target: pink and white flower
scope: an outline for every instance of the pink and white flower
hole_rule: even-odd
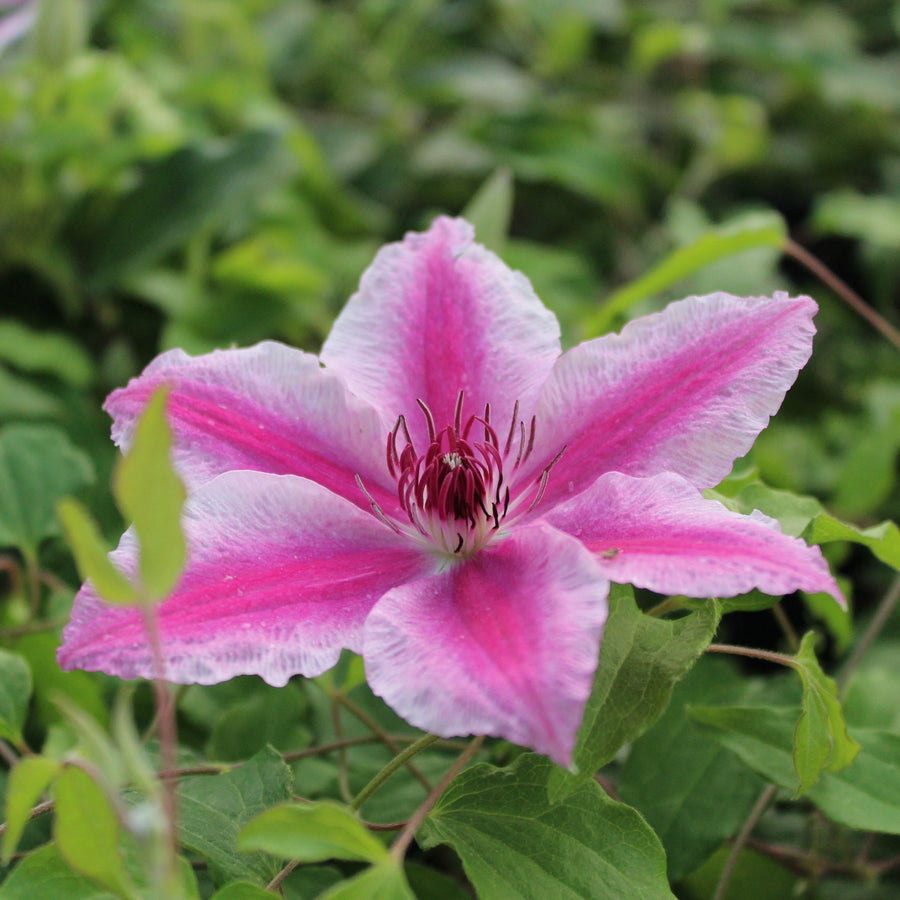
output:
[[[128,447],[138,418],[155,387],[168,383],[175,461],[190,490],[184,518],[190,561],[179,585],[158,610],[169,680],[209,684],[251,672],[278,686],[294,675],[316,676],[335,664],[342,647],[363,654],[370,687],[412,724],[444,736],[478,733],[502,736],[568,764],[597,661],[610,580],[697,597],[734,595],[756,587],[776,596],[800,589],[842,597],[818,550],[784,534],[763,515],[741,516],[702,496],[748,450],[811,354],[815,302],[805,297],[740,298],[722,294],[690,298],[561,354],[558,324],[524,278],[475,241],[467,222],[440,217],[429,230],[382,249],[338,319],[319,357],[272,342],[193,358],[178,350],[165,352],[107,402],[117,444]],[[154,674],[140,611],[106,605],[88,583],[78,595],[58,658],[63,667],[100,670],[127,678]],[[112,556],[126,569],[135,567],[136,544],[130,531]]]

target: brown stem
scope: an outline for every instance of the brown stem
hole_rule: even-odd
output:
[[[36,806],[31,809],[28,818],[30,820],[38,817],[52,810],[54,805],[54,800],[48,800],[36,805]],[[8,825],[7,821],[0,824],[0,836],[2,836],[7,829]]]
[[[484,736],[477,736],[469,745],[417,809],[392,845],[390,851],[391,855],[398,863],[402,864],[405,853],[416,832],[433,806],[459,772],[477,751],[484,739]]]
[[[771,608],[771,612],[782,631],[789,645],[792,652],[796,653],[800,647],[800,641],[798,636],[783,608],[780,602]]]
[[[353,795],[349,785],[349,776],[346,749],[343,739],[343,731],[338,704],[338,694],[331,697],[331,712],[333,727],[340,746],[338,750],[338,786],[342,799],[347,803],[351,802]]]
[[[297,860],[287,863],[267,885],[266,890],[274,892],[277,891],[283,895],[283,893],[280,888],[282,883],[299,864]]]
[[[707,648],[707,652],[712,652],[750,657],[796,668],[796,661],[791,657],[786,655],[760,649],[743,647],[734,645],[714,644],[710,644]]]
[[[864,318],[898,349],[900,349],[900,331],[870,306],[855,292],[823,263],[811,253],[788,237],[783,246],[784,253],[799,262],[831,289],[855,311]]]
[[[749,839],[753,830],[777,791],[777,785],[771,784],[764,789],[743,825],[733,844],[727,860],[724,866],[712,900],[724,900],[728,886],[738,859]]]

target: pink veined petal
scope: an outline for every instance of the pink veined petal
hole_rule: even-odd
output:
[[[440,735],[489,734],[526,745],[568,766],[598,658],[599,640],[606,617],[608,584],[595,560],[579,543],[539,522],[521,529],[440,574],[392,590],[377,603],[364,627],[364,652],[367,676],[372,689],[412,724]]]
[[[158,610],[168,680],[183,683],[217,683],[241,674],[257,674],[273,685],[284,685],[293,674],[314,676],[334,665],[343,647],[361,651],[363,622],[376,601],[390,588],[434,571],[434,561],[371,515],[307,479],[244,471],[227,473],[201,487],[186,503],[184,522],[190,560],[179,586]],[[62,667],[98,670],[125,678],[154,676],[154,669],[141,610],[104,604],[88,583],[78,595],[57,657]],[[136,542],[129,530],[112,558],[128,572],[136,568]]]
[[[808,298],[793,299],[780,292],[772,298],[741,298],[719,293],[675,302],[663,311],[631,322],[619,335],[608,335],[582,344],[560,357],[540,396],[532,471],[521,473],[523,479],[536,472],[565,445],[565,452],[551,474],[542,509],[580,492],[605,471],[619,471],[634,475],[653,475],[665,471],[678,472],[699,488],[714,486],[728,473],[734,460],[747,452],[811,354],[816,304]]]
[[[618,473],[609,473],[601,477],[583,493],[545,514],[545,520],[583,542],[597,557],[610,581],[632,584],[666,594],[683,594],[693,597],[730,597],[756,588],[775,597],[798,590],[830,593],[842,607],[846,603],[818,548],[783,534],[775,521],[757,512],[746,516],[730,511],[716,501],[706,499],[681,476],[669,473],[641,479]]]
[[[560,352],[559,327],[554,315],[542,305],[525,276],[505,266],[494,254],[475,242],[472,226],[462,219],[438,218],[424,234],[408,234],[402,242],[385,246],[362,277],[359,290],[343,309],[322,349],[321,357],[326,366],[342,375],[353,392],[393,417],[404,414],[416,441],[424,444],[425,426],[416,402],[419,398],[428,404],[439,428],[452,423],[458,393],[464,390],[467,413],[483,413],[486,402],[491,404],[493,421],[507,428],[516,399],[530,412],[540,387]]]
[[[301,476],[312,479],[367,510],[369,502],[354,480],[357,473],[386,512],[398,509],[394,484],[387,471],[384,448],[387,433],[393,422],[382,421],[376,410],[353,396],[337,376],[322,369],[316,357],[269,340],[249,348],[216,351],[196,358],[176,349],[161,355],[125,387],[112,393],[104,406],[114,420],[112,432],[115,443],[127,449],[136,423],[153,391],[162,383],[171,384],[167,410],[175,438],[174,459],[190,490],[228,470],[246,469]]]

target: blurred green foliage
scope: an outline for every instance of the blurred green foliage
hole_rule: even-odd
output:
[[[81,490],[111,537],[121,529],[106,486],[114,458],[101,399],[167,347],[195,352],[274,337],[315,351],[378,246],[440,213],[475,209],[490,244],[531,279],[572,343],[692,292],[809,292],[821,306],[814,358],[747,462],[772,487],[818,497],[829,511],[863,528],[899,517],[900,354],[778,246],[783,234],[812,251],[891,321],[900,321],[900,4],[893,0],[33,0],[35,15],[34,27],[0,50],[0,467],[0,605],[0,639],[34,673],[35,715],[22,724],[19,708],[5,731],[59,749],[74,742],[49,698],[57,691],[102,716],[109,681],[54,668],[50,634],[28,634],[33,623],[64,620],[77,577],[49,509],[62,490]],[[185,693],[180,707],[185,747],[224,760],[246,759],[270,741],[284,752],[332,737],[327,700],[315,684],[302,689],[309,708],[248,680]],[[890,626],[848,686],[850,723],[898,733],[890,662],[899,635]],[[834,542],[826,552],[852,586],[855,608],[864,615],[885,589],[890,570],[858,546]],[[336,797],[337,765],[323,759],[296,770],[298,792]],[[672,829],[675,858],[695,865],[727,837],[730,821],[685,849]],[[349,751],[354,777],[364,783],[391,755],[367,746]],[[734,627],[743,643],[777,644],[770,619],[757,615]],[[27,522],[10,498],[25,479],[41,482]],[[763,823],[770,833],[803,844],[803,828],[788,817]],[[386,817],[408,815],[408,782],[384,800]],[[665,735],[689,728],[683,711],[656,726]],[[683,885],[683,897],[703,897],[703,870]],[[771,897],[818,887],[791,877]],[[851,639],[847,622],[830,629],[840,652]],[[449,757],[436,751],[422,762],[440,775]],[[722,771],[736,763],[707,741]],[[17,7],[0,4],[0,30]],[[836,896],[837,882],[825,880],[820,897]],[[138,694],[138,714],[149,718],[149,699]],[[900,887],[886,879],[884,897],[900,897]],[[807,611],[788,608],[805,629]]]

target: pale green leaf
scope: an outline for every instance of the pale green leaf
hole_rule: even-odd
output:
[[[23,757],[10,772],[7,787],[5,810],[6,829],[2,839],[2,864],[7,865],[17,846],[26,825],[29,820],[31,811],[60,769],[59,763],[41,756]]]
[[[64,859],[55,844],[49,844],[24,858],[0,885],[0,900],[117,900],[118,896],[101,887],[93,880],[73,870]]]
[[[513,179],[508,169],[499,168],[481,185],[461,215],[474,226],[477,241],[501,256],[504,250],[512,214],[513,198]]]
[[[128,579],[109,559],[107,549],[95,523],[80,504],[71,498],[62,498],[57,505],[57,514],[64,527],[66,539],[75,559],[79,572],[83,579],[90,580],[101,597],[109,603],[118,604],[136,604],[139,600],[138,592]]]
[[[334,803],[320,803],[281,805],[267,810],[244,827],[238,837],[237,846],[240,851],[260,850],[277,857],[308,863],[325,861],[332,858],[373,862],[378,862],[388,855],[383,844],[372,835],[349,810]]]
[[[601,334],[609,330],[617,318],[641,300],[657,295],[697,271],[717,261],[748,250],[764,247],[780,248],[784,245],[786,230],[784,219],[772,212],[742,218],[739,224],[710,229],[689,245],[676,249],[647,273],[610,295],[586,326],[587,334]]]
[[[174,586],[182,571],[186,552],[181,523],[181,514],[186,494],[183,486],[172,465],[170,454],[172,439],[165,412],[168,389],[163,386],[154,393],[138,423],[130,449],[120,461],[114,476],[113,490],[120,509],[127,519],[133,522],[140,549],[140,579],[151,600],[162,600]]]
[[[825,768],[835,773],[851,764],[859,751],[859,746],[850,736],[837,693],[836,683],[822,671],[814,652],[815,634],[808,631],[795,658],[795,668],[803,681],[802,712],[796,726],[794,746],[794,765],[800,780],[797,795],[806,792],[818,779]]]
[[[137,897],[137,891],[127,871],[119,847],[121,827],[116,814],[106,794],[83,769],[71,765],[65,767],[57,777],[55,783],[55,810],[54,835],[61,854],[74,870],[93,879],[118,896],[130,900]]]
[[[250,882],[242,881],[236,881],[228,884],[212,896],[209,900],[272,900],[273,894],[265,889]]]
[[[392,858],[388,857],[380,863],[372,866],[350,880],[339,883],[320,896],[319,900],[416,900],[407,882],[402,869]]]
[[[460,857],[480,900],[635,900],[673,900],[666,877],[665,854],[657,837],[634,809],[611,799],[593,780],[562,801],[549,802],[548,792],[553,763],[534,754],[525,754],[506,770],[482,764],[470,768],[455,779],[429,815],[417,838],[425,850],[442,843],[449,844]]]

